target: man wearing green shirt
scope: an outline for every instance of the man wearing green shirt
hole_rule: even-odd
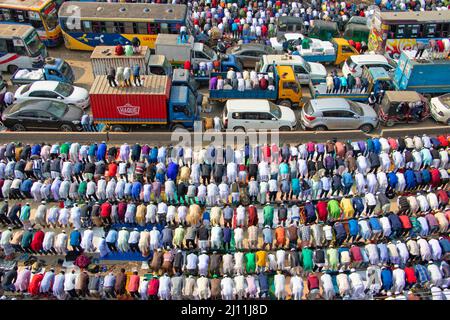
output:
[[[341,214],[341,209],[339,205],[339,203],[336,199],[332,199],[328,202],[327,207],[328,213],[328,217],[335,220],[339,218]]]
[[[264,225],[267,225],[271,227],[273,226],[274,210],[273,206],[270,205],[270,203],[267,203],[265,207],[263,209]]]
[[[30,217],[30,204],[28,203],[27,202],[25,206],[22,206],[20,214],[20,219],[22,223],[28,222]]]
[[[303,268],[305,272],[309,271],[313,271],[313,251],[308,247],[304,247],[302,250],[302,258]]]
[[[21,245],[24,251],[28,253],[33,253],[30,247],[31,245],[32,240],[34,233],[33,235],[33,230],[32,228],[28,228],[28,229],[23,235]]]
[[[70,149],[70,143],[66,142],[65,143],[61,145],[60,149],[60,153],[61,155],[65,155],[64,159],[65,158],[66,159],[68,158],[68,154]]]
[[[78,194],[80,198],[81,199],[85,200],[86,198],[87,182],[88,181],[84,180],[79,184],[78,190]]]
[[[249,252],[245,254],[246,264],[246,269],[247,273],[255,273],[256,267],[256,257],[255,252]]]
[[[329,267],[329,269],[333,270],[337,270],[338,268],[338,261],[339,261],[338,257],[338,253],[337,249],[331,246],[330,246],[326,253]]]

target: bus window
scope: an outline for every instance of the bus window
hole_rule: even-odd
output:
[[[149,24],[145,23],[138,22],[137,24],[138,30],[137,30],[138,32],[136,33],[141,34],[147,34],[148,30],[147,25]]]
[[[83,31],[84,32],[88,33],[92,33],[92,25],[91,21],[83,21],[82,25]]]
[[[17,20],[15,21],[21,22],[25,22],[26,20],[25,13],[27,12],[20,10],[16,10],[16,14]]]
[[[6,39],[0,39],[0,51],[1,53],[5,53],[8,52],[7,43]]]
[[[124,33],[127,34],[131,34],[135,33],[133,26],[133,23],[131,22],[124,22]]]
[[[159,32],[159,27],[157,23],[149,23],[148,26],[148,33],[151,34],[158,34]]]
[[[114,27],[114,22],[110,21],[106,21],[105,24],[106,29],[106,33],[117,33]]]
[[[48,30],[54,30],[56,27],[58,23],[57,15],[57,11],[55,3],[51,2],[44,8],[41,12],[42,17],[46,24]]]
[[[404,25],[398,25],[396,29],[395,36],[394,38],[401,39],[406,37],[405,33],[406,29],[406,26]]]
[[[424,32],[423,36],[425,37],[434,38],[436,34],[436,24],[428,24],[424,26]]]
[[[101,23],[103,22],[97,21],[93,21],[92,24],[92,29],[93,33],[102,33],[102,32],[101,28],[102,30]]]
[[[166,23],[160,23],[160,32],[166,34],[170,33],[168,24]]]
[[[409,36],[412,38],[416,38],[420,37],[420,25],[411,25],[410,27],[409,25],[410,33],[409,31]]]
[[[44,28],[42,21],[38,13],[37,12],[29,11],[28,12],[28,16],[30,24],[36,29],[40,29],[43,30]]]
[[[113,33],[120,33],[120,34],[124,33],[124,24],[121,22],[115,22],[114,24],[115,32]]]
[[[1,9],[0,12],[0,20],[7,21],[11,20],[11,13],[9,9]]]
[[[443,38],[447,38],[449,34],[450,26],[450,24],[448,23],[443,23],[442,26],[442,36]]]

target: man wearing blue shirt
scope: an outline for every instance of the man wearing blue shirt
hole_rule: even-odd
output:
[[[105,142],[104,141],[98,146],[97,153],[97,161],[104,161],[106,156],[107,148],[107,146]]]
[[[79,252],[83,251],[83,250],[80,244],[81,244],[81,234],[77,228],[76,228],[71,232],[70,237],[70,244],[74,251],[79,251]]]
[[[131,192],[133,200],[138,201],[140,200],[140,194],[142,190],[142,183],[140,181],[136,181],[132,183],[132,188]]]
[[[116,252],[118,251],[116,245],[116,243],[118,235],[117,231],[114,229],[110,229],[107,234],[106,239],[105,238],[108,247],[112,252]]]
[[[383,267],[381,272],[382,288],[383,291],[388,291],[392,288],[393,282],[392,276],[392,272],[389,268],[385,267]]]
[[[358,239],[359,229],[358,221],[355,219],[351,219],[348,221],[349,235],[347,241],[351,241],[353,242]]]
[[[33,198],[33,196],[31,194],[31,188],[33,184],[33,181],[29,178],[22,182],[20,186],[20,190],[23,196],[27,198]]]

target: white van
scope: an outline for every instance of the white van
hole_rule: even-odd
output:
[[[236,99],[234,100],[228,100],[225,105],[223,113],[223,124],[225,129],[230,129],[235,130],[239,129],[245,131],[249,129],[259,130],[262,129],[277,129],[284,131],[295,130],[297,123],[295,113],[289,108],[277,105],[269,101],[265,100],[241,99]]]
[[[322,64],[318,63],[314,63],[305,61],[301,56],[295,55],[279,54],[281,55],[263,55],[258,63],[256,68],[258,73],[259,72],[265,73],[269,72],[273,72],[274,65],[285,66],[292,66],[295,73],[298,79],[300,84],[308,84],[311,80],[314,85],[325,81],[327,74],[326,68]]]
[[[365,54],[363,55],[354,55],[349,57],[345,62],[343,66],[342,71],[343,75],[347,77],[351,73],[355,77],[360,77],[362,74],[362,70],[363,66],[372,67],[383,67],[387,72],[391,71],[397,67],[394,61],[382,55],[376,54]]]

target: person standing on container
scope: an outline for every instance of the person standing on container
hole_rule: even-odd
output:
[[[137,86],[141,86],[140,72],[140,68],[139,64],[135,64],[133,67],[133,75],[134,85]]]
[[[127,67],[125,67],[124,70],[123,74],[125,87],[130,87],[131,85],[131,68]]]
[[[117,87],[116,76],[116,72],[115,68],[111,67],[112,68],[109,68],[107,75],[107,79],[111,87]]]

